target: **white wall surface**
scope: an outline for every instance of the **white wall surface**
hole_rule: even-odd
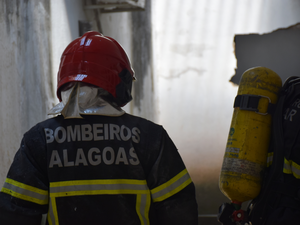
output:
[[[14,156],[20,145],[23,134],[29,129],[37,123],[47,118],[47,112],[57,101],[55,96],[56,86],[56,77],[61,55],[67,44],[79,36],[78,20],[86,19],[83,9],[81,0],[36,0],[30,1],[8,0],[4,0],[0,2],[0,47],[1,51],[0,60],[0,124],[1,122],[0,133],[1,138],[0,145],[0,152],[2,157],[0,159],[0,184],[3,184],[9,167],[12,161]]]
[[[70,42],[79,37],[79,29],[78,20],[87,20],[85,13],[83,9],[83,0],[52,0],[48,2],[50,2],[51,20],[51,38],[52,42],[51,55],[52,74],[54,86],[53,87],[53,92],[56,93],[57,84],[57,80],[56,80],[59,67],[60,61],[61,56],[64,50]],[[57,98],[55,102],[58,102]]]
[[[296,0],[191,0],[184,1],[177,0],[152,0],[153,47],[155,80],[157,107],[159,112],[158,122],[164,126],[177,146],[197,187],[199,213],[211,213],[216,214],[219,204],[223,200],[218,188],[218,179],[224,153],[233,110],[233,102],[237,92],[237,87],[228,82],[235,73],[236,61],[234,53],[233,39],[235,34],[256,33],[265,33],[300,22],[300,1]]]
[[[111,37],[120,43],[121,46],[123,47],[127,54],[130,60],[132,57],[132,53],[131,48],[132,50],[131,34],[132,36],[131,29],[131,16],[130,12],[120,12],[118,13],[105,13],[101,14],[100,19],[102,30],[103,35]],[[122,108],[127,112],[131,114],[133,110],[133,106],[132,102],[131,102],[126,105]]]
[[[18,149],[24,132],[37,123],[45,119],[48,108],[51,107],[53,100],[51,91],[52,87],[51,79],[50,56],[49,58],[50,46],[50,41],[48,36],[49,26],[49,6],[48,1],[44,0],[28,1],[6,0],[0,2],[0,47],[1,51],[0,58],[0,136],[0,151],[1,155],[0,162],[0,186],[4,183],[5,178],[15,153]]]

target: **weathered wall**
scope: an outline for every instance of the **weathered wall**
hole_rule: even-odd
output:
[[[116,13],[107,13],[99,14],[99,20],[101,24],[102,32],[103,35],[112,37],[113,38],[119,42],[126,52],[131,62],[132,62],[132,51],[131,34],[132,36],[131,29],[132,24],[131,17],[131,12],[120,12]],[[128,113],[132,113],[133,107],[133,103],[132,101],[126,105],[126,106],[122,108]]]
[[[156,120],[157,111],[156,113],[153,79],[152,58],[152,40],[151,17],[151,0],[147,0],[146,3],[145,11],[114,13],[105,13],[101,14],[100,19],[102,30],[104,35],[110,36],[118,41],[123,46],[130,58],[133,68],[135,71],[137,79],[133,84],[133,101],[128,104],[124,109],[126,111],[135,115],[143,117],[150,120]]]
[[[134,91],[134,108],[133,113],[154,121],[156,120],[157,113],[156,110],[155,98],[154,94],[155,90],[153,76],[152,51],[152,35],[151,12],[151,0],[146,1],[145,11],[137,12],[132,12],[132,48],[134,53],[132,58],[133,62],[133,66],[135,70],[137,78],[137,82],[135,82]]]
[[[51,24],[51,43],[52,41],[51,50],[51,64],[53,84],[53,91],[55,94],[57,85],[56,79],[59,67],[60,61],[61,56],[64,50],[70,42],[79,37],[79,31],[78,20],[86,20],[86,16],[83,7],[83,0],[48,0],[50,5],[50,10],[51,14],[50,18]],[[59,101],[55,98],[56,102]]]
[[[0,47],[1,51],[0,58],[0,125],[0,135],[1,139],[0,144],[0,184],[3,184],[8,168],[12,161],[14,155],[19,147],[23,133],[38,122],[45,119],[47,111],[52,105],[53,98],[51,90],[52,86],[51,79],[49,30],[50,26],[49,20],[50,14],[49,0],[18,1],[20,0],[4,0],[0,2]]]

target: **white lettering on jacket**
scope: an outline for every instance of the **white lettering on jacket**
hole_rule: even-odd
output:
[[[58,167],[64,167],[81,166],[79,165],[87,166],[89,165],[96,166],[102,163],[109,165],[115,164],[116,165],[122,164],[125,165],[137,165],[140,163],[136,153],[132,146],[129,151],[127,156],[125,149],[121,147],[115,152],[112,147],[105,147],[101,152],[99,148],[93,147],[86,152],[85,154],[82,148],[77,148],[75,160],[69,160],[68,153],[67,149],[63,149],[62,159],[56,149],[52,151],[49,164],[49,168]]]
[[[291,108],[287,108],[285,111],[284,115],[284,119],[289,121],[292,122],[293,122],[293,117],[297,114],[297,110],[300,108],[300,99],[298,98],[292,103]]]
[[[55,141],[58,143],[70,142],[79,141],[93,141],[110,140],[127,141],[131,139],[133,142],[138,143],[140,142],[140,131],[137,127],[129,128],[124,125],[120,126],[115,124],[92,124],[94,125],[86,124],[81,125],[76,125],[64,127],[60,126],[54,129],[55,130],[48,128],[44,128],[46,139],[46,143],[51,143]]]

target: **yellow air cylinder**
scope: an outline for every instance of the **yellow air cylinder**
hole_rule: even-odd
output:
[[[262,172],[266,166],[268,150],[271,132],[272,115],[268,113],[269,103],[276,104],[279,92],[282,86],[281,78],[273,71],[264,67],[256,67],[247,70],[243,74],[240,81],[238,92],[235,103],[240,103],[234,110],[229,133],[219,181],[219,186],[222,193],[230,199],[234,203],[241,205],[241,203],[255,198],[259,193],[261,188]],[[257,110],[249,108],[250,102],[258,102]]]

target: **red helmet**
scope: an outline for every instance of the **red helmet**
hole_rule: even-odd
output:
[[[62,55],[57,80],[57,96],[61,102],[61,90],[64,85],[70,82],[82,82],[94,85],[104,89],[110,93],[119,106],[123,106],[129,102],[132,98],[131,94],[132,80],[135,80],[135,75],[130,62],[126,53],[119,43],[112,38],[103,35],[94,31],[86,33],[81,37],[74,40],[67,46]]]

